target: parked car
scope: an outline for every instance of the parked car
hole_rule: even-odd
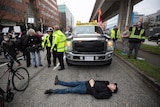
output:
[[[158,47],[160,48],[160,39],[158,39],[157,42]]]
[[[148,37],[148,39],[149,41],[154,40],[158,41],[156,40],[160,39],[160,33],[156,33],[153,35]]]

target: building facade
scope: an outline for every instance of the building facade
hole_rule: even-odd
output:
[[[137,22],[141,21],[143,24],[143,20],[144,14],[139,14],[136,12],[132,12],[135,14],[132,14],[134,19],[132,21],[132,25],[137,24]]]
[[[38,28],[39,30],[43,30],[47,27],[50,26],[54,26],[55,24],[59,24],[59,15],[57,3],[57,0],[0,0],[0,29],[5,26],[12,26],[19,25],[27,27],[28,24],[32,24],[33,26]]]
[[[55,26],[53,25],[58,24],[60,23],[59,19],[59,15],[57,3],[57,0],[29,0],[32,1],[32,4],[30,1],[30,5],[28,6],[32,6],[31,9],[33,9],[35,13],[35,15],[34,13],[36,21],[35,23],[37,27],[41,28],[41,30],[44,30],[46,27],[51,26]]]
[[[25,14],[27,10],[27,6],[26,3],[28,3],[28,0],[0,0],[0,27],[5,26],[12,26],[24,24],[25,20]]]
[[[58,5],[58,10],[60,13],[60,25],[63,31],[65,31],[69,29],[72,29],[74,26],[74,18],[72,14],[66,5]]]
[[[149,27],[160,27],[160,10],[159,10],[155,13],[151,14],[144,17],[145,20],[143,20],[147,22],[148,20],[149,24]]]
[[[143,23],[146,29],[146,34],[147,36],[151,36],[155,34],[155,33],[159,33],[160,31],[160,10],[158,10],[158,11],[152,14],[145,16],[144,15],[144,19]]]

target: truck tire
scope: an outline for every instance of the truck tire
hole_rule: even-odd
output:
[[[111,65],[112,61],[112,59],[110,59],[107,64],[108,66]]]
[[[70,64],[67,58],[66,61],[66,62],[68,66],[72,66],[71,62]]]

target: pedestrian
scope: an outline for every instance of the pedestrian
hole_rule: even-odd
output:
[[[2,43],[3,39],[3,34],[0,30],[0,44]],[[2,55],[2,49],[1,44],[0,47],[0,55]]]
[[[128,26],[125,26],[123,33],[121,34],[122,42],[122,55],[127,55],[128,45],[129,36],[130,36],[129,30]]]
[[[140,21],[139,23],[138,21],[137,26],[130,27],[129,31],[132,33],[130,33],[129,42],[129,49],[128,58],[130,58],[133,50],[134,48],[134,59],[137,59],[138,52],[142,41],[143,43],[145,39],[145,31],[142,26]]]
[[[74,82],[74,81],[69,82],[65,82],[58,79],[58,76],[56,76],[55,79],[55,85],[61,85],[70,87],[71,88],[59,89],[50,89],[45,91],[44,94],[49,94],[47,95],[54,94],[65,94],[69,93],[78,94],[89,94],[96,98],[97,99],[107,99],[111,97],[112,95],[112,93],[117,93],[118,90],[117,83],[109,83],[109,81],[102,81],[91,79],[88,81],[78,81]]]
[[[60,64],[60,68],[57,70],[64,70],[64,68],[65,70],[63,57],[65,50],[66,36],[64,35],[60,29],[61,28],[57,25],[56,24],[54,28],[55,32],[53,34],[53,41],[51,49],[51,52],[53,52],[53,49],[56,53],[56,57],[58,58]]]
[[[53,63],[55,67],[56,65],[56,53],[53,49],[53,52],[50,51],[51,49],[53,38],[53,34],[52,36],[53,32],[53,28],[52,27],[48,27],[47,32],[48,33],[44,35],[44,38],[42,44],[42,46],[43,50],[46,45],[47,55],[48,68],[49,68],[51,64],[51,53],[53,56]]]
[[[114,49],[117,49],[118,45],[117,41],[120,37],[120,29],[117,29],[119,28],[115,25],[113,29],[111,31],[111,38],[113,41],[114,45]]]
[[[29,50],[28,51],[27,46],[29,35],[26,34],[26,31],[22,31],[22,34],[20,39],[21,43],[22,51],[24,58],[25,60],[26,58],[26,67],[30,67],[31,65],[31,58]]]
[[[3,40],[1,45],[3,49],[4,49],[6,53],[5,52],[6,56],[7,59],[9,54],[13,59],[14,60],[19,64],[20,67],[21,63],[20,63],[18,59],[17,61],[17,56],[16,58],[18,51],[16,47],[16,43],[9,38],[9,35],[4,35],[3,38],[4,36],[4,40]]]
[[[28,32],[29,38],[28,36],[27,47],[28,51],[31,52],[33,63],[35,68],[37,68],[36,54],[36,52],[38,56],[38,60],[39,66],[43,66],[41,62],[41,57],[40,53],[41,41],[39,37],[37,36],[36,35],[35,30],[33,29],[29,29]]]

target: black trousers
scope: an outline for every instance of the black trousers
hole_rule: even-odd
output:
[[[129,46],[129,51],[128,56],[130,57],[132,53],[132,52],[134,48],[134,58],[137,58],[139,47],[140,49],[140,44],[142,43],[130,43]]]
[[[31,64],[31,60],[30,53],[27,49],[27,48],[23,50],[23,53],[26,58],[26,65],[28,68]]]
[[[64,52],[56,52],[56,55],[59,61],[61,69],[62,68],[63,69],[64,68],[64,64],[63,55]]]
[[[53,55],[53,63],[55,67],[56,65],[56,52],[54,51],[51,53],[50,51],[51,48],[50,47],[46,47],[47,53],[47,61],[49,66],[51,63],[51,54]]]

